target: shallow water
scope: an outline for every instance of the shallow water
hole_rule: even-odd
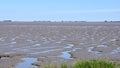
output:
[[[0,37],[0,41],[4,41],[4,39]]]
[[[89,47],[88,50],[89,53],[94,54],[94,56],[98,56],[97,57],[102,55],[101,52],[95,51],[93,51],[94,47]],[[102,45],[101,47],[103,47]]]
[[[120,52],[120,47],[117,48],[110,53],[112,54],[116,54]]]
[[[75,45],[72,44],[67,44],[67,46],[63,48],[71,48]]]
[[[37,62],[37,58],[22,58],[23,62],[21,63],[17,66],[15,67],[18,68],[39,68],[37,66],[33,66],[32,63]]]
[[[50,52],[62,50],[63,49],[53,49],[51,50],[47,50],[39,52],[29,53],[32,54],[36,54],[45,53],[49,53]]]
[[[70,53],[69,52],[71,51],[66,51],[61,53],[63,54],[59,56],[62,58],[67,59],[72,59],[72,57]]]
[[[92,53],[94,48],[95,47],[89,47],[88,50],[89,53]]]
[[[11,44],[16,44],[16,42],[11,42]]]
[[[105,48],[109,46],[106,45],[98,45],[97,47]]]

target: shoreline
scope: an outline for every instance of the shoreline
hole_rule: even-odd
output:
[[[55,26],[80,26],[93,25],[99,26],[102,25],[100,26],[106,25],[110,25],[108,26],[113,25],[120,25],[120,21],[116,22],[115,21],[111,22],[78,22],[80,21],[76,22],[72,21],[74,22],[49,22],[51,21],[47,22],[48,21],[42,22],[31,22],[33,21],[29,22],[16,22],[12,21],[14,22],[0,22],[0,25],[42,25]]]

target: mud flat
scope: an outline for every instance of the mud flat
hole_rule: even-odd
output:
[[[109,23],[101,22],[92,23],[86,22],[82,23],[78,22],[62,23],[57,23],[53,22],[49,23],[39,23],[33,22],[27,23],[23,22],[3,23],[4,22],[0,23],[0,68],[19,68],[23,66],[27,66],[25,68],[33,67],[37,68],[37,66],[40,66],[41,67],[47,64],[60,64],[65,63],[70,64],[75,62],[76,60],[91,59],[101,58],[110,60],[115,62],[120,63],[120,22],[107,22]]]

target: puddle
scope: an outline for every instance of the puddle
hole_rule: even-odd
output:
[[[38,47],[42,44],[34,44],[36,45],[32,45],[35,47]]]
[[[72,44],[67,44],[67,46],[63,48],[71,48],[75,45]]]
[[[111,54],[116,54],[120,52],[120,47],[117,48],[110,53]]]
[[[93,51],[94,47],[89,47],[88,50],[89,53],[95,54],[95,56],[101,56],[102,55],[101,52],[95,51]]]
[[[0,38],[0,42],[1,40],[2,42],[5,41],[4,38]]]
[[[60,40],[65,41],[67,39],[62,39]]]
[[[39,52],[29,53],[32,54],[36,54],[43,53],[47,53],[56,51],[63,50],[61,49],[51,49],[53,50],[48,50]]]
[[[29,49],[22,49],[21,51],[25,52],[29,52]]]
[[[33,66],[32,63],[37,62],[37,58],[22,58],[23,62],[21,63],[17,66],[14,68],[39,68],[37,66]]]
[[[34,42],[32,40],[28,39],[25,41]]]
[[[56,43],[60,44],[62,42],[60,41],[56,42]]]
[[[32,43],[36,42],[35,41],[28,39],[25,41]]]
[[[117,39],[112,39],[109,41],[117,41]]]
[[[4,52],[4,54],[12,54],[16,52],[14,52]]]
[[[67,36],[63,36],[63,38],[67,38]]]
[[[73,59],[70,53],[69,52],[71,51],[66,51],[61,53],[63,54],[59,56],[62,58],[67,59]]]
[[[53,47],[42,47],[30,48],[31,49],[46,49],[57,48],[61,46],[55,46]]]
[[[100,47],[105,48],[109,46],[105,45],[99,45],[96,47]]]
[[[15,41],[16,39],[17,38],[12,38],[11,41]]]
[[[11,42],[11,44],[16,44],[16,42]]]
[[[71,51],[75,51],[79,49],[83,49],[81,48],[75,48]]]
[[[89,47],[88,50],[88,52],[91,52],[89,53],[93,52],[94,47]]]
[[[55,51],[62,50],[60,49],[54,49],[50,50],[43,51],[40,53],[46,53]]]

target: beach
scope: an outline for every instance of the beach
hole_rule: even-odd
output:
[[[94,59],[102,58],[103,59],[107,59],[114,62],[120,63],[120,22],[75,22],[30,22],[25,23],[25,22],[13,22],[7,23],[4,22],[0,23],[0,68],[21,68],[19,67],[25,68],[34,67],[32,68],[37,68],[37,66],[40,66],[41,67],[48,64],[60,64],[64,63],[71,64],[79,60]],[[24,65],[26,64],[26,67],[22,67],[22,65]],[[29,62],[28,65],[25,62]]]

